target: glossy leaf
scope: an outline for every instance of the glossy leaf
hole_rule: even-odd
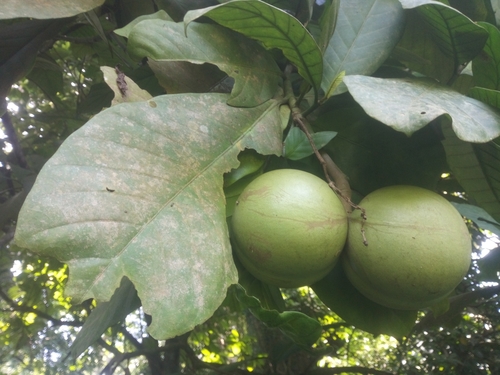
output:
[[[480,53],[488,37],[488,32],[483,28],[455,9],[441,2],[430,0],[399,0],[405,9],[411,9],[415,7],[425,24],[425,27],[428,27],[434,37],[434,41],[443,53],[447,56],[451,57],[456,69],[461,64],[467,63]]]
[[[278,102],[271,100],[261,106],[252,108],[236,108],[227,106],[228,95],[219,94],[162,95],[146,102],[124,103],[103,111],[70,136],[43,168],[20,213],[15,240],[19,246],[58,258],[69,265],[71,277],[66,290],[76,303],[91,298],[101,301],[109,300],[125,275],[134,284],[146,313],[152,315],[151,335],[159,339],[182,334],[210,317],[223,300],[228,286],[237,280],[227,232],[222,175],[238,165],[237,156],[243,148],[253,148],[262,154],[281,154],[282,116]]]
[[[23,0],[22,7],[17,0],[3,0],[0,4],[0,19],[21,18],[27,17],[31,18],[48,19],[68,17],[89,11],[103,4],[105,0],[81,0],[77,1],[71,0]]]
[[[350,0],[348,1],[341,1],[335,29],[324,55],[324,73],[321,86],[324,91],[328,90],[333,80],[343,71],[348,75],[357,74],[368,75],[372,73],[387,59],[401,37],[404,27],[404,12],[398,0]],[[341,84],[337,89],[336,94],[347,91],[345,85]]]
[[[280,313],[275,310],[268,310],[263,308],[257,298],[247,295],[245,291],[241,286],[237,285],[236,288],[237,297],[244,307],[248,307],[255,316],[269,327],[274,328],[278,328],[296,343],[304,347],[309,347],[318,340],[322,332],[322,328],[318,321],[302,313],[295,311],[287,311]]]
[[[401,132],[410,135],[442,115],[447,115],[451,118],[454,131],[460,139],[470,142],[486,142],[500,136],[500,111],[481,102],[463,95],[432,80],[422,79],[384,79],[361,76],[346,76],[344,80],[352,96],[363,108],[368,115]]]
[[[485,22],[478,23],[490,34],[484,48],[478,56],[476,56],[472,62],[472,68],[475,84],[480,87],[495,90],[500,90],[500,31],[494,26]]]
[[[284,156],[289,159],[294,160],[299,160],[313,154],[314,151],[305,133],[297,127],[290,128],[290,130],[284,142]],[[317,149],[320,149],[333,139],[337,133],[330,131],[325,131],[312,134],[312,138]]]
[[[454,176],[467,194],[468,200],[473,204],[482,208],[492,216],[495,220],[500,221],[500,185],[498,178],[500,174],[500,146],[494,141],[484,144],[480,144],[474,145],[459,139],[448,124],[443,124],[442,128],[445,138],[442,143],[445,150],[449,166]]]
[[[284,11],[258,0],[234,0],[223,4],[209,8],[191,11],[186,14],[184,21],[186,26],[201,16],[207,16],[222,25],[259,41],[268,49],[277,48],[281,49],[283,53],[298,69],[300,75],[317,90],[319,88],[322,77],[323,68],[321,52],[313,37],[298,20]]]
[[[210,63],[216,65],[236,80],[228,104],[236,106],[244,106],[249,107],[258,105],[270,99],[276,94],[281,77],[281,72],[269,53],[255,42],[247,39],[238,34],[217,25],[195,23],[189,28],[187,39],[182,24],[159,20],[147,20],[141,22],[134,27],[129,35],[128,49],[131,55],[138,59],[148,57],[158,61],[186,61],[197,64]]]
[[[417,311],[397,310],[391,309],[380,305],[363,296],[348,280],[339,262],[335,268],[324,278],[311,286],[315,293],[323,302],[328,307],[348,323],[367,332],[377,335],[382,334],[390,335],[398,339],[408,335],[415,323],[417,315]]]

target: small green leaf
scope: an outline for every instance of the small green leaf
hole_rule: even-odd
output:
[[[412,134],[440,116],[447,115],[451,118],[454,131],[460,139],[470,142],[486,142],[500,136],[500,111],[477,100],[465,96],[448,87],[428,79],[384,79],[361,76],[346,76],[344,80],[352,96],[363,108],[368,115],[393,128],[408,135]]]
[[[284,143],[284,156],[292,160],[299,160],[313,154],[314,151],[305,133],[297,127],[294,127],[290,129]],[[312,138],[318,151],[335,137],[337,133],[332,131],[325,131],[312,134]]]
[[[269,327],[279,329],[297,344],[304,347],[309,347],[317,341],[321,335],[322,329],[318,321],[302,313],[294,311],[287,311],[280,313],[275,310],[269,310],[262,308],[261,304],[257,298],[249,296],[241,285],[236,285],[235,287],[238,298],[244,307],[248,307],[255,316]]]
[[[233,0],[217,6],[188,12],[184,19],[186,26],[196,19],[202,16],[207,16],[222,25],[259,41],[268,49],[277,48],[281,49],[283,53],[298,69],[299,74],[317,91],[321,82],[323,69],[322,54],[314,39],[304,26],[295,18],[282,10],[258,0]]]
[[[158,61],[186,61],[197,64],[209,63],[215,65],[235,79],[235,83],[228,104],[236,106],[252,107],[260,104],[273,97],[277,92],[281,77],[281,72],[270,54],[263,48],[256,43],[236,33],[217,25],[209,24],[193,23],[186,38],[182,24],[161,20],[147,20],[139,23],[133,28],[129,35],[128,49],[131,55],[137,59],[148,57]]]
[[[394,337],[400,339],[409,334],[415,323],[418,311],[395,310],[380,305],[364,297],[348,280],[339,262],[332,272],[324,278],[311,286],[314,291],[323,302],[327,306],[349,324],[353,325],[365,331],[376,335],[381,334],[386,334]]]
[[[130,313],[139,308],[141,304],[136,291],[132,283],[127,278],[123,278],[119,288],[114,293],[108,302],[99,303],[95,309],[93,309],[91,313],[71,345],[70,351],[70,355],[75,358],[79,356],[90,346],[99,339],[108,327],[123,320]]]
[[[68,17],[89,11],[103,4],[105,0],[81,0],[77,1],[71,0],[23,0],[22,6],[18,0],[3,0],[0,4],[0,19],[25,18],[29,18],[48,19]]]

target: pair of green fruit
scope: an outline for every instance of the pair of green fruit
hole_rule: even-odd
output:
[[[313,284],[328,274],[340,258],[346,274],[353,285],[368,298],[382,305],[397,309],[419,309],[433,305],[449,295],[461,281],[467,272],[471,261],[471,243],[468,230],[461,216],[448,201],[434,192],[414,186],[393,186],[380,189],[369,194],[359,204],[365,210],[367,219],[363,220],[358,210],[348,216],[339,198],[323,180],[309,173],[297,170],[283,169],[263,174],[249,184],[239,197],[232,219],[232,231],[236,254],[247,270],[260,280],[279,287],[296,287]]]

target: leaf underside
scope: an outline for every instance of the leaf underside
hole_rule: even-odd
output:
[[[70,265],[70,277],[66,292],[77,302],[92,298],[102,301],[109,300],[125,275],[133,283],[143,304],[144,311],[153,317],[150,333],[158,340],[182,334],[210,317],[224,299],[227,287],[238,280],[231,253],[226,222],[222,174],[238,166],[237,154],[244,148],[253,148],[262,154],[280,154],[283,117],[278,102],[272,99],[261,106],[252,108],[235,108],[226,105],[228,94],[184,94],[160,96],[146,102],[126,103],[114,106],[100,113],[68,138],[43,168],[20,213],[15,240],[19,246],[57,258]]]
[[[354,98],[363,108],[368,115],[400,132],[410,135],[442,115],[447,115],[451,118],[454,131],[460,139],[470,142],[488,142],[500,135],[500,111],[477,100],[465,96],[432,80],[424,79],[384,79],[361,76],[348,76],[343,79]]]

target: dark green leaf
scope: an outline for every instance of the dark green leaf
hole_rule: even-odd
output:
[[[446,85],[457,71],[452,58],[444,54],[435,42],[434,37],[429,29],[421,26],[424,24],[419,13],[415,9],[407,11],[405,32],[393,52],[392,56],[401,62],[412,71],[435,79]]]
[[[281,72],[269,53],[255,42],[249,40],[238,34],[217,25],[194,23],[188,31],[188,37],[186,38],[182,24],[159,20],[148,20],[140,22],[130,31],[128,47],[130,53],[138,59],[148,57],[160,61],[186,61],[199,64],[208,63],[216,65],[236,80],[228,103],[231,105],[251,107],[262,103],[271,98],[276,94],[281,77]]]
[[[474,79],[476,85],[487,89],[498,90],[500,89],[500,31],[494,26],[488,23],[482,22],[478,24],[483,27],[489,34],[486,44],[480,54],[473,59],[472,64],[472,68]]]
[[[445,123],[442,127],[445,138],[442,142],[445,150],[449,166],[453,175],[461,186],[465,189],[469,202],[482,208],[495,218],[495,220],[500,221],[500,186],[498,182],[498,177],[500,174],[500,146],[494,141],[483,144],[474,145],[470,143],[460,140],[456,135],[449,124]]]
[[[328,0],[325,5],[325,9],[324,9],[319,21],[320,28],[321,32],[318,41],[318,45],[320,49],[324,54],[334,33],[336,26],[340,5],[340,0]]]
[[[482,88],[480,87],[473,87],[469,92],[469,96],[482,102],[497,108],[500,109],[500,91]]]
[[[268,310],[263,308],[257,298],[249,296],[240,285],[235,286],[238,299],[239,299],[243,306],[248,307],[253,314],[260,320],[268,326],[272,328],[278,328],[296,343],[304,347],[309,347],[315,343],[319,338],[322,332],[322,328],[318,321],[302,313],[294,311],[287,311],[280,313],[275,310]]]
[[[99,303],[86,320],[71,346],[70,355],[75,358],[79,356],[90,346],[98,340],[107,328],[123,320],[127,315],[140,307],[140,302],[133,284],[127,278],[123,278],[119,287],[108,302]]]
[[[480,273],[478,276],[479,280],[485,282],[499,282],[500,262],[500,248],[498,247],[489,252],[487,255],[477,261]]]
[[[488,230],[500,237],[500,224],[490,215],[483,209],[479,207],[470,204],[451,202],[461,215],[475,222],[478,227]]]
[[[416,311],[395,310],[380,305],[364,297],[348,280],[339,262],[332,272],[311,287],[320,299],[333,311],[348,323],[373,334],[386,334],[394,337],[400,339],[409,334],[415,323],[417,315]]]
[[[284,156],[292,160],[299,160],[313,154],[314,151],[305,133],[297,127],[294,127],[290,129],[284,143]],[[330,131],[325,131],[312,134],[312,138],[318,151],[334,138],[337,133]]]
[[[434,40],[437,45],[444,54],[452,59],[456,69],[461,65],[470,61],[482,51],[488,37],[488,32],[483,28],[455,9],[441,2],[430,0],[399,0],[405,9],[409,9],[416,8],[428,28],[434,36]]]
[[[401,132],[410,135],[442,115],[447,115],[451,118],[454,131],[460,139],[470,142],[486,142],[500,136],[500,111],[481,102],[460,94],[452,89],[438,83],[433,80],[421,79],[384,79],[361,76],[348,76],[343,79],[354,98],[363,108],[368,115]]]
[[[258,0],[234,0],[214,7],[188,12],[184,20],[186,26],[193,21],[202,16],[208,16],[218,23],[259,41],[268,49],[275,48],[281,49],[283,53],[298,69],[300,75],[317,90],[321,83],[323,68],[321,52],[313,37],[298,20],[284,11]]]

